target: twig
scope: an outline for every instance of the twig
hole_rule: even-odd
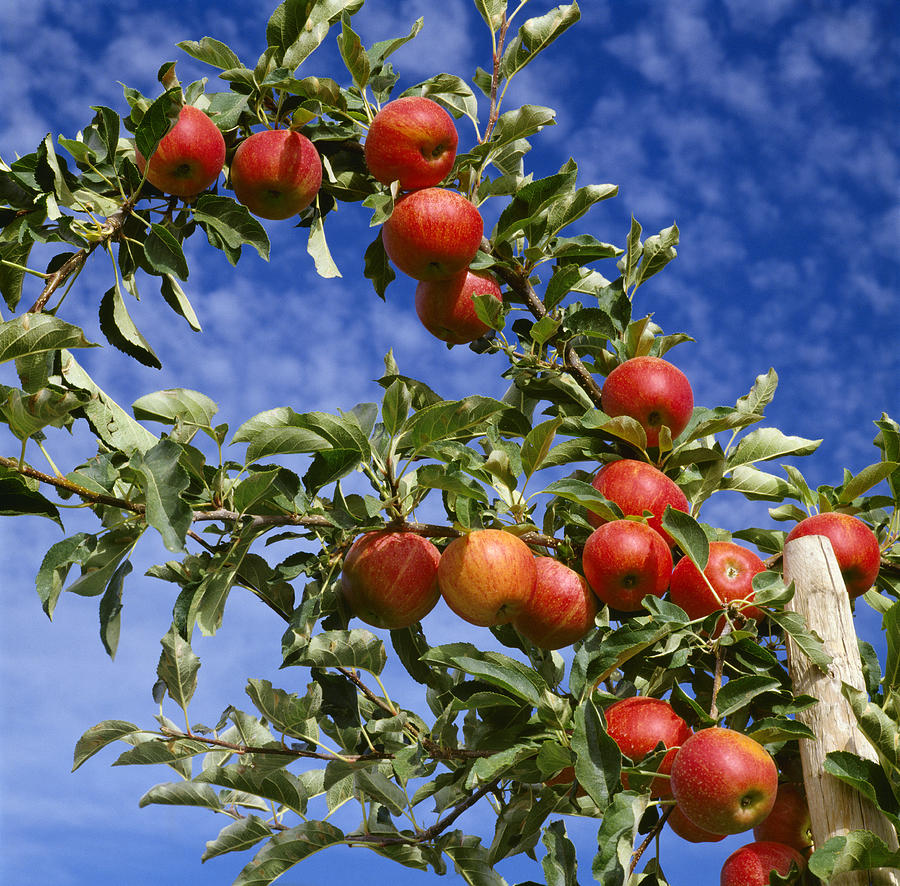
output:
[[[652,841],[659,833],[674,809],[674,804],[669,806],[662,815],[656,824],[647,835],[640,845],[632,854],[629,870],[629,875],[633,873],[642,855],[646,850]]]

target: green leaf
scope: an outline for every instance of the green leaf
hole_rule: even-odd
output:
[[[480,837],[464,835],[458,830],[447,835],[441,843],[441,849],[453,862],[456,870],[469,886],[507,886],[506,882],[495,870],[486,848],[482,846]]]
[[[614,503],[609,501],[603,496],[589,483],[573,478],[565,478],[550,484],[545,488],[544,492],[581,505],[607,522],[624,518],[621,509]]]
[[[398,449],[402,448],[406,451],[416,452],[437,441],[466,440],[484,433],[490,420],[510,408],[501,401],[477,395],[472,395],[461,400],[445,401],[420,409],[407,419],[398,436]]]
[[[150,158],[161,140],[169,131],[178,117],[180,111],[182,98],[180,87],[168,91],[154,100],[144,113],[135,131],[135,142],[137,150],[146,158]]]
[[[626,791],[617,794],[605,810],[602,824],[597,833],[598,851],[593,863],[592,870],[594,878],[605,886],[622,886],[626,883],[634,844],[638,833],[638,826],[645,810],[649,797],[645,794],[637,794]]]
[[[201,325],[185,293],[173,276],[169,275],[163,275],[160,286],[162,296],[171,309],[184,318],[194,331],[201,331]]]
[[[0,363],[34,354],[44,353],[65,348],[96,347],[97,345],[87,340],[81,329],[45,313],[32,314],[27,313],[0,324]]]
[[[842,503],[849,503],[889,477],[900,467],[900,462],[892,461],[883,461],[867,466],[840,487],[838,501]]]
[[[856,689],[848,684],[842,682],[842,693],[850,704],[860,729],[878,753],[881,760],[896,774],[900,774],[900,725],[875,703],[870,701],[866,693]]]
[[[507,0],[474,0],[475,7],[493,33],[498,30],[502,23],[502,18],[507,6]]]
[[[326,241],[323,218],[321,213],[317,211],[310,227],[307,248],[308,254],[313,258],[317,274],[324,278],[336,278],[342,276],[331,254]]]
[[[701,572],[706,568],[709,556],[709,542],[705,532],[698,522],[688,514],[667,505],[662,518],[662,526],[676,542],[681,549]]]
[[[551,447],[556,433],[562,423],[561,417],[545,421],[534,427],[526,436],[522,444],[521,454],[523,474],[527,480],[535,471],[539,470]]]
[[[547,850],[547,855],[541,860],[546,880],[547,886],[577,886],[577,859],[574,845],[567,835],[565,825],[562,820],[557,820],[544,829],[542,840]]]
[[[308,726],[309,719],[316,716],[318,706],[321,702],[321,690],[317,684],[312,684],[317,691],[302,698],[295,694],[274,688],[270,682],[266,680],[249,679],[246,692],[262,715],[278,732],[300,738],[309,737]]]
[[[221,248],[216,238],[221,238],[222,242],[235,251],[238,257],[243,245],[251,245],[264,260],[268,260],[270,245],[265,229],[246,207],[230,197],[218,195],[204,194],[197,201],[193,211],[194,218],[206,232],[211,244],[217,248]],[[237,259],[232,260],[232,255],[226,251],[229,261],[235,263]],[[210,237],[211,231],[216,237]]]
[[[354,83],[361,91],[368,83],[371,67],[371,63],[359,37],[351,28],[348,16],[342,16],[341,23],[342,27],[341,34],[336,38],[341,57],[352,77]]]
[[[781,684],[779,679],[764,675],[745,675],[728,680],[717,695],[718,717],[724,718],[742,709],[763,693],[779,689]]]
[[[380,674],[386,663],[386,654],[383,642],[370,631],[358,628],[350,630],[336,630],[324,631],[314,636],[307,644],[296,650],[287,650],[283,666],[334,667],[354,668],[367,671],[376,676]]]
[[[161,275],[173,275],[183,280],[187,279],[189,272],[188,264],[180,243],[167,228],[162,225],[154,223],[144,242],[144,252],[148,262],[153,269]]]
[[[318,851],[332,845],[344,842],[344,834],[337,828],[323,821],[305,821],[294,827],[278,833],[270,839],[249,863],[243,868],[232,886],[266,886],[294,865]]]
[[[728,459],[728,468],[732,469],[737,466],[751,464],[758,461],[769,460],[785,456],[799,456],[812,454],[823,440],[810,440],[794,436],[788,436],[774,428],[761,428],[747,434],[740,442]]]
[[[366,249],[364,256],[364,274],[365,278],[372,280],[375,291],[384,300],[387,287],[396,277],[384,247],[380,231]]]
[[[194,778],[196,782],[213,784],[236,791],[261,797],[300,813],[304,814],[307,808],[308,794],[302,781],[290,771],[282,768],[268,769],[238,764],[225,766],[208,766]],[[278,742],[262,742],[263,748],[267,745],[278,748]],[[288,755],[281,759],[285,761],[291,760]]]
[[[900,851],[891,849],[875,834],[862,830],[855,830],[845,835],[833,837],[813,853],[809,860],[809,871],[827,882],[838,874],[854,871],[864,871],[880,867],[900,869]]]
[[[254,815],[239,819],[224,827],[219,833],[215,840],[207,842],[201,861],[232,851],[244,851],[255,845],[261,840],[271,836],[272,832],[268,825],[261,819]]]
[[[193,652],[188,642],[181,636],[173,625],[160,641],[163,648],[157,667],[157,675],[165,685],[169,695],[182,709],[186,709],[197,687],[197,676],[200,666],[200,660]]]
[[[489,141],[483,146],[481,151],[475,150],[471,153],[482,153],[486,150],[493,154],[500,148],[537,133],[546,126],[555,123],[555,111],[551,108],[534,105],[523,105],[522,107],[501,114],[499,118]]]
[[[900,828],[900,803],[894,794],[891,784],[882,767],[876,762],[847,751],[830,751],[823,765],[825,771],[847,784],[871,801],[874,805],[888,816],[895,828]]]
[[[159,530],[167,550],[184,551],[185,538],[192,521],[193,511],[181,496],[190,483],[189,475],[179,462],[183,450],[181,446],[170,439],[164,439],[141,456],[137,456],[137,469],[144,481],[145,516],[148,524]]]
[[[772,401],[778,384],[778,377],[773,367],[766,374],[757,376],[749,393],[737,400],[736,405],[737,410],[745,413],[762,415],[764,407]]]
[[[455,116],[465,115],[472,119],[477,121],[477,100],[471,88],[461,77],[446,73],[441,73],[404,91],[403,95],[419,95],[427,97],[443,105]]]
[[[32,241],[24,244],[14,243],[0,243],[0,292],[8,308],[14,312],[21,298],[26,271],[22,269],[3,264],[4,261],[25,267],[33,245]]]
[[[139,807],[143,808],[151,804],[197,806],[219,811],[223,810],[223,804],[212,787],[205,784],[197,784],[193,782],[161,783],[149,789],[139,800]]]
[[[314,4],[303,0],[285,0],[273,13],[267,24],[266,35],[269,46],[276,49],[275,57],[281,66],[293,72],[324,40],[332,24],[341,18],[344,12],[352,16],[362,5],[364,0],[320,0]]]
[[[115,720],[105,720],[87,730],[78,741],[75,748],[72,772],[76,770],[87,760],[108,745],[127,736],[142,732],[138,726],[127,721]]]
[[[241,63],[239,57],[225,44],[209,36],[204,36],[199,42],[188,40],[179,42],[175,45],[196,59],[224,70],[240,67]]]
[[[138,421],[154,421],[169,425],[175,425],[179,423],[200,427],[209,427],[218,410],[218,406],[212,399],[197,391],[181,388],[175,388],[155,392],[142,396],[132,404],[132,412]]]
[[[579,20],[580,12],[577,1],[567,5],[560,5],[544,15],[526,20],[513,40],[509,42],[501,60],[500,73],[503,78],[510,78],[533,60],[539,53],[545,49],[558,37]]]
[[[52,545],[45,555],[36,577],[36,589],[44,610],[51,619],[68,573],[73,564],[80,561],[84,553],[82,548],[83,544],[89,536],[82,532]]]
[[[37,491],[30,489],[24,478],[16,473],[0,468],[0,515],[35,515],[49,518],[63,528],[61,517],[56,506]]]
[[[162,364],[134,323],[127,310],[118,283],[104,293],[101,301],[99,315],[100,327],[107,339],[112,345],[144,365],[158,369],[162,368]]]
[[[119,639],[121,616],[123,586],[125,577],[132,571],[133,567],[129,560],[125,560],[119,565],[111,578],[102,598],[99,607],[101,641],[109,657],[114,660]]]
[[[601,714],[592,697],[588,698],[575,709],[574,732],[571,746],[576,755],[574,767],[576,780],[601,810],[606,809],[615,791],[620,787],[621,767],[621,753],[614,739],[606,732]]]
[[[816,666],[826,672],[833,658],[826,652],[821,638],[806,627],[802,617],[798,613],[787,610],[781,611],[770,609],[767,613],[770,619],[776,623],[789,634],[798,647]]]
[[[749,465],[739,465],[733,469],[730,476],[723,481],[721,488],[739,492],[751,500],[761,500],[782,501],[786,497],[800,498],[800,494],[793,484],[775,475],[762,471]]]

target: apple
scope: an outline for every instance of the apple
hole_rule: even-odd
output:
[[[582,566],[590,587],[599,599],[611,607],[627,612],[640,611],[643,597],[650,594],[661,598],[668,587],[673,565],[671,551],[659,533],[648,525],[630,520],[616,520],[601,525],[588,537],[582,556]]]
[[[488,333],[491,329],[477,315],[473,301],[474,295],[489,294],[502,301],[500,286],[489,273],[465,270],[446,280],[419,281],[415,294],[415,308],[420,321],[433,336],[452,344],[463,344],[471,342]]]
[[[399,180],[400,188],[405,190],[431,187],[442,181],[453,167],[459,137],[453,119],[441,106],[429,98],[418,96],[406,96],[389,102],[376,114],[369,128],[364,145],[365,161],[370,172],[377,180],[387,185]]]
[[[180,197],[191,197],[210,187],[216,180],[224,165],[226,152],[225,142],[222,133],[209,117],[197,107],[184,105],[175,124],[161,140],[149,161],[149,168],[143,155],[136,150],[136,163],[142,175],[147,168],[147,180],[161,191]]]
[[[788,845],[805,855],[809,852],[813,843],[809,810],[804,789],[801,785],[789,782],[779,783],[774,806],[768,816],[752,830],[757,841],[770,841]]]
[[[583,637],[593,626],[598,607],[596,598],[583,577],[567,566],[551,557],[535,557],[536,579],[533,593],[512,619],[512,624],[521,634],[535,645],[544,649],[557,649],[570,645]]]
[[[602,466],[591,483],[604,497],[618,505],[626,516],[633,515],[642,516],[645,510],[654,514],[647,523],[659,533],[670,547],[674,546],[674,540],[662,529],[661,518],[667,505],[684,512],[689,512],[688,500],[677,484],[654,466],[644,462],[628,459],[621,459]],[[595,527],[606,521],[589,511],[588,520]]]
[[[491,626],[510,622],[525,606],[534,592],[537,576],[535,557],[528,546],[516,536],[503,530],[493,529],[481,529],[472,531],[451,541],[443,551],[438,568],[438,581],[441,594],[451,610],[467,622],[480,626]]]
[[[457,192],[439,188],[428,188],[409,192],[396,202],[392,213],[382,226],[381,235],[384,247],[389,258],[401,271],[420,281],[449,279],[468,268],[480,245],[483,233],[483,221],[477,208],[467,199]]]
[[[852,515],[836,512],[828,512],[811,516],[799,522],[786,536],[786,543],[796,538],[812,535],[822,535],[829,538],[850,599],[860,596],[871,588],[879,571],[880,559],[880,547],[874,532],[864,523]]]
[[[791,872],[792,865],[795,865],[795,876],[788,882],[797,883],[806,866],[805,859],[792,847],[777,842],[759,841],[740,847],[727,858],[721,870],[720,879],[720,886],[769,886],[772,870],[784,878]]]
[[[639,356],[625,361],[614,369],[607,377],[601,391],[601,408],[610,417],[629,416],[638,421],[646,433],[648,447],[659,447],[659,430],[662,425],[668,426],[673,440],[686,428],[693,411],[693,394],[689,381],[683,372],[667,361],[655,356]]]
[[[765,564],[755,553],[732,542],[714,541],[709,543],[709,559],[702,574],[688,557],[684,557],[675,566],[671,576],[669,591],[670,600],[685,610],[691,619],[702,618],[733,602],[754,599],[752,580],[756,574],[765,570]],[[759,620],[764,617],[764,612],[757,607],[747,606],[741,608],[742,615]]]
[[[437,574],[440,552],[431,541],[413,533],[385,530],[367,532],[354,541],[345,557],[341,577],[342,593],[354,614],[369,625],[382,628],[397,629],[407,627],[417,622],[433,609],[439,597]]]
[[[259,217],[272,220],[286,219],[300,212],[312,202],[319,190],[322,179],[322,166],[317,150],[309,139],[301,133],[289,129],[262,130],[251,135],[239,144],[230,166],[231,183],[238,201]]]
[[[686,841],[694,843],[715,842],[725,839],[726,834],[714,834],[699,827],[688,819],[676,803],[668,816],[667,822],[674,833]]]
[[[666,701],[652,697],[636,696],[613,703],[604,712],[607,725],[607,732],[614,740],[623,754],[636,764],[654,751],[660,743],[671,750],[664,756],[657,771],[663,775],[653,778],[650,787],[650,795],[654,798],[672,798],[669,775],[679,749],[692,735],[691,729]],[[622,772],[623,787],[628,788],[628,775]]]
[[[763,746],[745,734],[723,727],[710,727],[694,733],[681,745],[671,769],[671,788],[675,799],[685,816],[698,827],[716,834],[732,834],[752,829],[769,814],[774,804],[778,785],[778,772],[775,762]]]

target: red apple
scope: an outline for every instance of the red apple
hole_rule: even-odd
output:
[[[720,886],[769,886],[770,874],[773,870],[783,877],[789,875],[793,863],[797,875],[789,882],[797,883],[806,866],[805,859],[794,849],[789,846],[776,842],[761,841],[751,843],[739,848],[728,857],[721,870]]]
[[[774,805],[768,816],[753,829],[755,840],[782,843],[792,847],[802,854],[807,855],[813,844],[811,829],[810,814],[804,789],[801,785],[787,782],[779,784]]]
[[[655,356],[640,356],[628,360],[616,367],[607,377],[601,392],[601,403],[603,411],[611,417],[628,416],[638,421],[646,431],[648,447],[659,446],[659,430],[662,425],[668,426],[673,440],[686,428],[693,411],[693,394],[689,381],[682,371],[667,361]]]
[[[598,607],[596,599],[584,578],[564,564],[550,557],[535,557],[536,581],[533,592],[524,606],[512,619],[512,623],[519,632],[536,646],[546,649],[557,649],[570,645],[583,637],[593,626]]]
[[[852,515],[836,512],[828,512],[811,516],[798,523],[786,536],[786,543],[796,538],[811,535],[822,535],[829,538],[850,599],[861,596],[873,586],[880,564],[880,550],[878,541],[873,531],[864,523]]]
[[[720,727],[710,727],[694,733],[682,745],[675,758],[671,771],[671,787],[675,798],[684,815],[697,826],[716,834],[732,834],[752,829],[769,814],[774,804],[778,783],[778,770],[772,758],[762,745],[743,733]]]
[[[490,626],[509,622],[523,609],[534,592],[537,576],[535,558],[530,549],[522,540],[506,531],[494,529],[483,529],[472,531],[451,541],[442,553],[438,569],[438,580],[441,593],[450,608],[465,621],[481,626]]]
[[[616,520],[599,526],[588,538],[582,554],[582,567],[592,590],[606,604],[616,609],[628,612],[639,611],[643,597],[650,594],[661,598],[668,587],[673,565],[671,551],[659,533],[648,525],[628,520]]]
[[[622,459],[609,463],[600,469],[591,483],[604,497],[618,505],[626,516],[633,515],[642,516],[645,510],[653,514],[647,524],[660,533],[670,547],[674,546],[674,540],[662,530],[661,519],[667,505],[687,513],[689,509],[686,497],[674,481],[650,464],[632,459]],[[600,526],[604,521],[597,515],[589,512],[588,519],[593,526]]]
[[[666,821],[674,833],[686,841],[694,843],[717,842],[725,839],[726,834],[714,834],[699,827],[688,819],[676,803]]]
[[[245,139],[237,148],[230,167],[231,183],[238,201],[247,206],[252,213],[262,218],[274,220],[285,219],[297,214],[312,202],[319,190],[322,178],[321,160],[312,142],[301,133],[287,129],[259,131]]]
[[[355,540],[344,559],[341,581],[342,591],[353,613],[366,623],[376,627],[394,629],[407,627],[419,621],[434,607],[439,597],[437,574],[440,552],[431,541],[413,533],[381,530],[366,533]]]
[[[664,777],[670,773],[679,748],[692,734],[690,727],[675,712],[669,703],[660,699],[640,696],[628,698],[614,703],[604,710],[608,734],[613,738],[623,754],[636,763],[654,751],[660,743],[671,750],[664,756],[657,770],[664,775],[653,778],[650,787],[651,798],[672,798],[670,778]],[[623,785],[628,789],[628,776],[623,771],[622,778]]]
[[[216,180],[224,165],[226,150],[223,135],[210,118],[202,110],[190,105],[186,105],[181,108],[177,122],[161,140],[150,159],[147,178],[154,186],[166,193],[182,197],[191,197],[210,187]],[[148,161],[136,150],[136,164],[143,174]]]
[[[490,273],[465,270],[446,280],[423,281],[418,283],[415,294],[415,307],[418,317],[429,332],[436,337],[451,344],[463,344],[471,342],[485,335],[491,329],[477,316],[473,301],[474,295],[489,294],[502,301],[501,289]]]
[[[436,185],[448,174],[454,163],[458,141],[458,135],[453,119],[439,104],[428,98],[417,96],[406,96],[387,103],[374,117],[367,134],[364,147],[365,160],[370,172],[380,183],[389,184],[396,180],[404,190],[430,187]]]
[[[730,602],[754,599],[752,580],[756,574],[765,570],[765,564],[755,553],[732,542],[714,541],[709,543],[709,557],[707,565],[702,574],[688,557],[684,557],[676,565],[671,576],[669,594],[671,601],[685,610],[691,619],[702,618],[721,609]],[[758,607],[746,606],[740,610],[747,617],[761,620],[765,614]]]
[[[476,207],[458,192],[439,188],[425,188],[402,196],[395,204],[392,214],[382,226],[381,237],[388,256],[401,271],[418,280],[443,280],[454,276],[468,268],[480,245],[483,233],[483,221]]]

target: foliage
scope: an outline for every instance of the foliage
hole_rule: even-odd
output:
[[[863,648],[869,694],[848,691],[860,724],[879,752],[880,765],[845,753],[831,755],[829,768],[900,824],[900,556],[891,547],[898,534],[900,426],[885,413],[876,423],[882,460],[834,485],[811,489],[796,466],[773,473],[770,462],[813,453],[819,444],[761,424],[779,381],[773,368],[759,375],[733,406],[697,407],[686,431],[650,450],[638,422],[602,413],[597,379],[631,356],[664,353],[689,337],[666,333],[636,309],[638,290],[676,257],[677,226],[647,236],[635,219],[619,247],[586,233],[577,225],[593,205],[617,194],[612,184],[580,184],[575,160],[542,179],[525,170],[530,141],[555,120],[552,108],[504,106],[507,84],[580,17],[574,1],[516,24],[504,0],[475,0],[495,48],[495,63],[470,80],[442,72],[402,93],[428,96],[474,125],[479,138],[445,180],[496,220],[472,267],[491,270],[506,286],[502,307],[485,297],[477,311],[496,333],[472,345],[473,353],[504,353],[510,390],[499,400],[475,394],[450,402],[385,357],[382,400],[331,414],[276,407],[249,418],[234,431],[214,421],[219,407],[201,392],[183,389],[147,393],[126,410],[100,389],[79,364],[76,351],[97,345],[61,316],[67,293],[98,248],[114,262],[111,285],[98,301],[100,328],[108,343],[147,366],[160,363],[127,307],[149,283],[194,330],[201,326],[183,285],[190,276],[183,243],[200,232],[236,266],[246,246],[268,259],[266,229],[221,187],[188,202],[158,193],[137,171],[135,149],[149,157],[186,100],[207,111],[225,135],[229,158],[242,137],[261,126],[293,126],[312,139],[326,174],[317,200],[299,215],[317,271],[335,275],[326,240],[328,216],[341,203],[362,204],[376,227],[390,215],[395,194],[367,174],[360,145],[368,124],[399,83],[389,57],[420,30],[366,47],[352,25],[363,0],[286,0],[272,14],[259,60],[247,64],[212,36],[178,46],[216,71],[224,91],[207,91],[206,80],[180,88],[169,63],[160,70],[161,95],[151,99],[126,86],[127,116],[103,106],[74,138],[44,139],[35,152],[0,166],[0,289],[11,316],[0,325],[0,362],[14,361],[20,387],[2,387],[0,412],[21,453],[0,460],[0,513],[42,515],[63,525],[59,503],[74,498],[94,510],[98,528],[68,536],[49,548],[36,579],[39,600],[50,617],[62,591],[99,598],[101,643],[114,656],[132,553],[146,531],[158,533],[173,558],[147,573],[172,586],[173,623],[163,639],[154,694],[160,707],[154,727],[110,720],[88,729],[75,746],[74,769],[114,741],[128,745],[114,765],[163,764],[173,779],[149,790],[140,802],[204,807],[230,819],[202,856],[254,849],[235,886],[265,885],[314,852],[339,844],[363,845],[403,865],[445,873],[448,861],[472,884],[502,884],[495,863],[543,844],[547,884],[575,883],[575,853],[563,823],[567,814],[597,818],[599,848],[591,870],[602,883],[665,883],[658,859],[636,874],[635,840],[661,826],[660,809],[638,790],[622,791],[620,771],[638,772],[606,734],[602,706],[613,697],[664,694],[695,728],[718,722],[754,735],[789,769],[807,732],[793,716],[814,700],[794,696],[785,663],[786,633],[819,665],[828,662],[817,638],[784,609],[792,597],[778,570],[785,531],[749,527],[733,535],[771,555],[756,595],[771,617],[756,625],[726,612],[732,629],[715,637],[672,604],[649,597],[637,616],[601,609],[594,631],[575,645],[571,659],[532,646],[508,626],[491,629],[505,653],[462,642],[432,648],[420,627],[377,633],[354,625],[339,592],[340,560],[357,534],[387,525],[425,534],[442,546],[470,528],[503,527],[576,568],[590,528],[587,513],[619,514],[588,482],[596,465],[622,456],[652,462],[678,483],[690,501],[691,515],[667,514],[666,525],[683,556],[705,563],[708,541],[732,536],[699,520],[703,503],[723,490],[772,503],[772,518],[790,523],[816,508],[854,513],[877,531],[885,554],[877,588],[865,600],[883,613],[888,645],[886,670]],[[191,724],[189,709],[201,666],[190,640],[217,632],[234,588],[251,593],[284,619],[283,665],[304,670],[305,690],[292,693],[259,679],[248,679],[249,713],[230,703],[214,727]],[[64,473],[44,474],[28,460],[49,434],[83,423],[97,439],[97,454]],[[864,832],[829,842],[810,862],[817,876],[897,860],[887,847]],[[425,691],[419,711],[396,706],[380,680],[391,655]],[[336,37],[349,85],[314,75],[309,57],[328,36]],[[484,799],[497,813],[491,844],[461,830],[465,810]],[[377,235],[364,253],[366,273],[382,298],[394,275]],[[361,805],[361,825],[346,834],[325,819],[349,799]],[[425,526],[412,516],[425,501],[440,501],[446,520]],[[585,793],[546,782],[571,764]],[[294,552],[274,564],[263,553],[271,540],[291,541]],[[45,272],[27,265],[35,245],[55,251]],[[29,274],[42,288],[28,310],[20,310]],[[421,825],[425,803],[434,803],[433,822]]]

